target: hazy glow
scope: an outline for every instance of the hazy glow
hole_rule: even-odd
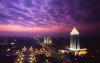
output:
[[[72,31],[71,30],[71,35],[79,35],[79,33],[75,27],[74,27]]]
[[[11,31],[15,32],[13,31],[18,32],[62,32],[58,29],[60,29],[60,27],[53,25],[51,26],[53,27],[48,28],[44,27],[46,28],[40,27],[24,27],[16,25],[0,25],[0,31]]]

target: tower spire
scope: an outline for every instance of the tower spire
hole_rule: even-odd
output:
[[[70,34],[73,35],[79,35],[79,33],[75,27],[75,25]]]

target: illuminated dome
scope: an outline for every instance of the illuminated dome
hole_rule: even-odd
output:
[[[73,35],[79,35],[79,33],[75,27],[74,27],[70,34]]]

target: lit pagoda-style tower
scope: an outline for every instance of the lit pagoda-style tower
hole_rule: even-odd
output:
[[[70,50],[79,50],[80,48],[79,37],[79,33],[75,27],[74,27],[70,34]]]
[[[47,45],[52,44],[52,39],[51,41],[50,37],[45,37],[44,40],[44,44]]]

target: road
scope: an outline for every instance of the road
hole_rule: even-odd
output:
[[[49,51],[53,57],[55,57],[58,61],[61,60],[62,60],[62,63],[72,63],[70,59],[66,58],[63,56],[61,57],[58,53],[54,53],[56,52],[51,48],[50,48],[44,44],[42,43],[44,42],[40,42],[38,39],[37,42],[37,43]]]

